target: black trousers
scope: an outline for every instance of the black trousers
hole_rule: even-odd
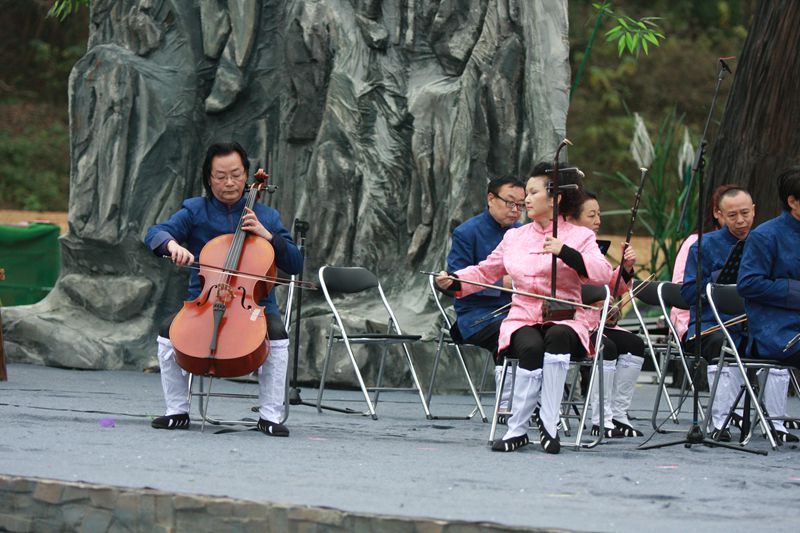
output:
[[[499,335],[502,319],[488,325],[467,339],[463,339],[457,323],[454,323],[450,331],[452,340],[458,344],[468,344],[484,348],[491,352],[497,364],[502,364],[498,362],[498,345]]]
[[[553,354],[560,354],[569,353],[574,361],[585,358],[586,352],[577,334],[570,327],[562,325],[539,325],[524,326],[512,333],[510,347],[503,351],[503,356],[519,358],[519,367],[531,371],[543,368],[544,356],[545,352]]]
[[[603,357],[605,361],[616,360],[620,354],[630,353],[635,356],[644,357],[645,346],[643,341],[638,335],[624,330],[610,329],[604,329],[604,345]],[[597,337],[597,332],[593,332],[591,336],[592,343],[596,345]]]

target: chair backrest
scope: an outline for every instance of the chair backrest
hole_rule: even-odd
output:
[[[713,300],[713,302],[719,312],[723,314],[734,315],[739,315],[745,313],[744,299],[739,294],[735,285],[721,284],[711,284],[711,289],[707,292]]]
[[[606,296],[606,289],[604,285],[583,284],[581,287],[581,291],[582,303],[589,305],[604,300]]]
[[[320,268],[319,273],[320,282],[328,293],[335,293],[350,294],[359,292],[379,286],[379,282],[376,276],[370,271],[362,267],[336,267],[327,265]]]
[[[633,285],[633,289],[636,295],[636,298],[648,305],[655,306],[659,306],[658,294],[657,289],[660,282],[656,281],[648,281],[634,280]]]
[[[667,307],[673,307],[684,310],[688,310],[690,307],[684,299],[680,292],[681,288],[680,284],[669,282],[663,282],[660,286],[660,291],[663,302]]]

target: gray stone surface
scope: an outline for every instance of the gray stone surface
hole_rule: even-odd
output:
[[[328,507],[328,521],[343,519],[340,513],[420,517],[450,521],[487,522],[526,527],[552,527],[585,531],[760,531],[796,531],[795,508],[800,492],[799,449],[786,446],[763,457],[722,449],[673,447],[644,452],[634,449],[643,439],[619,439],[589,451],[566,450],[556,456],[544,454],[537,444],[511,454],[491,453],[486,446],[489,426],[476,420],[427,421],[412,395],[404,393],[385,394],[378,406],[379,420],[315,410],[304,406],[292,406],[287,424],[293,433],[289,439],[270,438],[254,431],[214,434],[214,427],[201,433],[196,423],[190,431],[160,431],[149,428],[150,417],[162,414],[159,375],[125,371],[77,372],[31,365],[11,364],[8,382],[0,383],[0,474],[159,490],[178,494],[173,502],[121,502],[116,492],[102,489],[92,493],[91,504],[96,513],[85,517],[75,507],[83,496],[74,489],[43,486],[24,480],[3,484],[0,505],[9,505],[9,493],[22,506],[32,491],[37,502],[56,502],[65,511],[64,520],[105,522],[109,514],[120,516],[133,507],[156,513],[155,524],[190,519],[189,510],[250,516],[247,506],[231,512],[225,503],[210,505],[191,496],[196,494],[243,499],[278,507]],[[470,410],[466,396],[435,396],[432,405],[439,414],[461,414]],[[248,400],[214,399],[212,411],[222,416],[250,416]],[[286,531],[286,520],[323,520],[317,511],[295,509],[274,518],[270,525]],[[643,418],[652,405],[653,385],[639,385],[631,414]],[[27,522],[0,506],[0,524],[25,530]],[[360,409],[363,404],[354,392],[332,391],[341,404]],[[220,392],[250,392],[255,386],[228,382],[213,385]],[[793,397],[789,403],[789,414],[800,415],[800,403]],[[764,439],[756,437],[750,447],[767,450]],[[680,438],[683,434],[654,437],[657,442]],[[99,421],[113,418],[116,426],[104,429]],[[315,398],[314,390],[303,390],[303,399]],[[367,521],[357,524],[359,530],[370,530]]]
[[[7,355],[13,361],[90,369],[140,368],[154,363],[153,337],[159,321],[177,309],[184,295],[186,275],[148,253],[141,241],[147,227],[176,211],[184,198],[202,193],[199,168],[206,145],[216,139],[236,139],[245,146],[254,166],[266,166],[280,192],[264,200],[280,210],[288,227],[296,216],[311,222],[306,278],[313,278],[321,264],[366,265],[383,278],[411,331],[430,331],[433,311],[420,270],[442,268],[452,228],[482,209],[487,177],[526,171],[540,158],[549,158],[565,130],[569,78],[566,0],[299,0],[170,2],[166,0],[94,0],[88,53],[75,65],[70,81],[71,170],[69,232],[61,241],[63,266],[57,288],[38,305],[3,310]],[[301,379],[318,380],[320,365],[321,294],[308,293],[304,308],[307,321]]]

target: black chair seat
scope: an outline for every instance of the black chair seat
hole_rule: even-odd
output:
[[[359,333],[355,334],[349,335],[346,337],[352,342],[357,342],[360,340],[379,340],[401,342],[412,342],[420,340],[423,336],[419,335],[400,335],[377,333]],[[343,339],[342,334],[335,334],[334,339]]]

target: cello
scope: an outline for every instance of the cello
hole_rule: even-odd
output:
[[[276,270],[274,249],[268,241],[243,230],[241,217],[235,233],[217,236],[206,243],[199,254],[201,291],[197,298],[186,302],[171,324],[169,332],[178,365],[189,373],[219,377],[233,377],[245,375],[259,368],[268,357],[267,321],[264,308],[257,303],[267,295],[274,285]],[[252,210],[260,193],[267,189],[268,175],[260,168],[247,192],[246,207]],[[247,211],[243,210],[242,218]]]

